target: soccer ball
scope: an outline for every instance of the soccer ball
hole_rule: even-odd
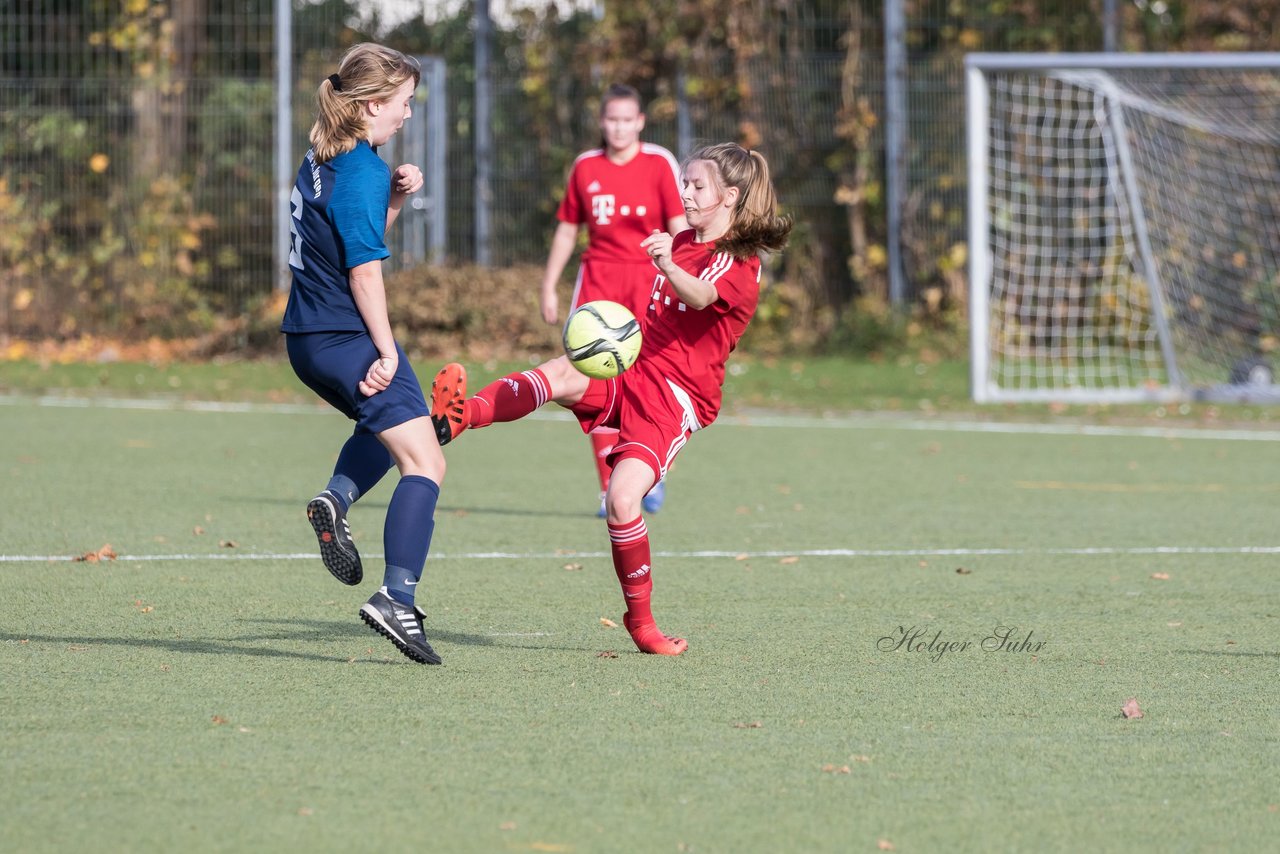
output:
[[[641,348],[642,338],[638,321],[625,306],[612,301],[598,300],[585,303],[573,312],[564,328],[563,339],[564,349],[574,367],[586,376],[599,379],[609,379],[617,376],[634,364]]]

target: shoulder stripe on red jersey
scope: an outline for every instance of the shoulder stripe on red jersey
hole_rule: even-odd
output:
[[[574,163],[575,167],[580,162],[586,159],[591,159],[601,157],[605,154],[604,150],[598,148],[585,151],[581,153],[575,158]]]
[[[669,150],[662,146],[651,143],[641,143],[641,151],[644,153],[661,157],[665,159],[671,168],[678,187],[680,183],[680,167],[676,158]]]
[[[723,252],[718,252],[713,257],[710,264],[702,271],[699,277],[701,279],[713,283],[719,280],[731,267],[734,260],[732,256]]]

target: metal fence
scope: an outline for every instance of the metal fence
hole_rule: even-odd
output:
[[[8,0],[0,12],[0,334],[41,335],[132,328],[163,335],[233,320],[269,300],[278,281],[273,238],[275,91],[274,5],[270,0],[95,3],[87,0]],[[850,219],[838,194],[849,146],[837,127],[838,109],[860,97],[872,117],[884,115],[884,44],[880,2],[814,3],[811,15],[772,16],[762,24],[769,39],[787,41],[794,51],[780,61],[763,61],[745,70],[727,55],[704,57],[704,71],[732,76],[752,90],[752,99],[717,100],[665,83],[667,110],[651,111],[646,138],[679,152],[692,142],[757,135],[756,144],[768,152],[784,202],[796,219],[825,299],[846,298],[859,287],[850,263]],[[1025,48],[1035,39],[999,17],[967,18],[946,0],[917,0],[907,18],[906,196],[903,202],[904,263],[912,292],[936,280],[938,248],[964,242],[962,46],[977,49]],[[568,161],[526,144],[531,107],[519,75],[519,58],[503,54],[494,58],[491,256],[494,265],[543,262]],[[444,87],[435,91],[433,109],[445,116],[444,152],[426,152],[444,166],[442,201],[421,206],[398,230],[394,263],[471,261],[477,254],[474,136],[474,68],[454,55],[444,69]],[[293,0],[291,150],[296,162],[304,153],[315,89],[347,44],[370,37],[347,2]],[[1094,11],[1063,2],[1059,18],[1042,17],[1035,25],[1050,30],[1059,50],[1097,50],[1104,39]],[[571,120],[560,133],[560,151],[579,150],[594,144],[593,100],[605,81],[584,78],[572,84]],[[870,161],[868,188],[877,191],[883,168],[883,128],[872,121],[861,156]],[[433,53],[402,32],[394,46],[413,53]],[[874,239],[883,241],[883,222],[870,226]],[[867,209],[883,218],[882,199]]]

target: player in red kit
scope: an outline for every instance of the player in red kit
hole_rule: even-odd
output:
[[[643,342],[639,359],[630,370],[611,380],[587,379],[562,356],[529,371],[510,374],[464,400],[465,373],[457,363],[444,366],[433,384],[432,412],[442,444],[466,429],[519,419],[551,400],[573,411],[586,431],[609,425],[620,431],[609,459],[613,469],[606,496],[607,520],[615,571],[623,590],[627,610],[623,620],[639,651],[676,656],[687,648],[687,641],[661,633],[651,612],[652,566],[648,532],[641,513],[642,498],[661,479],[693,433],[711,424],[720,412],[725,363],[754,314],[759,298],[760,252],[783,249],[792,226],[789,218],[778,217],[776,197],[764,156],[731,143],[702,147],[687,159],[682,174],[682,205],[691,228],[677,235],[655,231],[640,243],[654,267],[649,303],[642,316]]]
[[[574,250],[580,229],[588,234],[569,310],[589,301],[607,299],[628,307],[636,317],[642,317],[648,302],[654,270],[640,243],[655,230],[677,234],[687,228],[679,187],[678,163],[666,148],[640,141],[645,122],[639,93],[631,87],[615,83],[604,94],[600,113],[601,147],[580,154],[574,162],[557,215],[558,221],[541,286],[541,308],[544,321],[553,325],[560,322],[556,285]],[[618,435],[612,428],[600,427],[590,433],[602,495],[599,515],[604,516],[603,497],[611,471],[606,461]],[[657,512],[663,503],[664,489],[660,482],[644,502],[646,512]]]

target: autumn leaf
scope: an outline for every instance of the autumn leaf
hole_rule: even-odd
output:
[[[614,659],[618,658],[618,653],[612,650],[605,650],[597,653],[596,658],[609,658]]]
[[[964,575],[972,574],[972,570],[964,567],[959,567],[955,570],[957,574]]]
[[[567,571],[579,571],[583,569],[583,565],[580,563],[568,563],[563,566],[563,569]]]
[[[744,561],[749,559],[749,555],[746,553],[740,553],[735,556],[735,561]]]
[[[763,725],[761,721],[753,721],[751,722],[736,722],[732,724],[733,728],[744,729],[751,729],[762,728]]]
[[[221,715],[214,714],[211,719],[214,725],[223,725],[229,723],[229,719]]]
[[[1138,719],[1144,717],[1144,714],[1140,708],[1137,699],[1130,697],[1124,704],[1122,708],[1122,714],[1125,719]]]
[[[612,628],[616,628],[618,624],[610,619],[609,618],[601,617],[600,620],[600,624],[605,627]]]
[[[824,773],[839,774],[851,774],[851,769],[849,765],[845,765],[837,766],[833,764],[824,764],[821,769]]]
[[[1150,577],[1157,580],[1169,580],[1171,576],[1167,573],[1161,572],[1152,573]]]
[[[779,563],[784,565],[788,565],[797,563],[801,559],[797,556],[789,556],[780,559]]]
[[[94,563],[109,560],[115,560],[118,556],[109,543],[92,552],[88,552],[73,559],[78,562],[87,562]]]
[[[878,849],[884,851],[892,851],[896,849],[892,842],[886,839],[880,839],[877,843]]]
[[[238,543],[233,540],[219,540],[219,547],[228,548],[238,548]]]

